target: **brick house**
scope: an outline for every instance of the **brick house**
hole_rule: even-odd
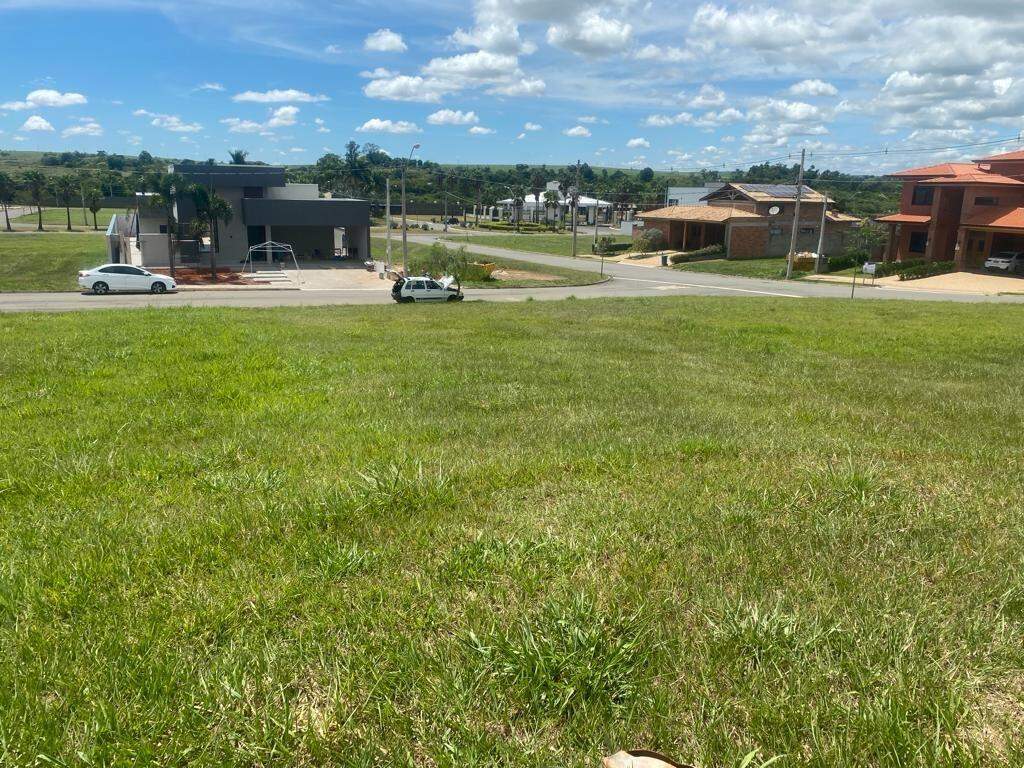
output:
[[[724,245],[727,259],[744,259],[786,255],[789,250],[794,221],[797,186],[788,185],[728,183],[701,198],[706,205],[678,205],[638,214],[646,229],[654,228],[662,232],[666,249],[688,251],[714,245]],[[801,195],[800,220],[798,224],[797,251],[817,251],[823,207],[834,201],[804,186]],[[855,217],[830,211],[826,213],[825,254],[842,253],[849,230],[860,221]]]
[[[900,212],[876,220],[889,226],[889,236],[885,254],[885,260],[925,259],[931,261],[953,261],[960,270],[980,267],[990,254],[1001,251],[1024,251],[1024,150],[978,159],[971,163],[947,163],[910,169],[889,175],[903,182]]]

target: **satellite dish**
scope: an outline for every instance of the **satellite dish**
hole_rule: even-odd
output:
[[[772,205],[768,211],[769,215],[777,215],[781,213],[781,207],[777,205]]]

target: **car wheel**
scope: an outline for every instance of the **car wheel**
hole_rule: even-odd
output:
[[[98,281],[92,285],[92,289],[93,293],[97,295],[103,295],[109,293],[109,287],[107,283],[102,281]]]
[[[157,281],[152,284],[151,289],[151,293],[156,294],[161,294],[165,293],[167,289],[165,284],[163,282]]]

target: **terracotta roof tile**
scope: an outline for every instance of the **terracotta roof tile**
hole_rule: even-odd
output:
[[[1024,207],[992,207],[990,208],[977,208],[969,218],[963,221],[964,226],[1007,228],[1020,229],[1024,230]]]
[[[877,222],[887,223],[908,224],[929,224],[931,221],[931,216],[927,215],[919,215],[898,213],[875,218]]]
[[[931,185],[948,184],[979,184],[1005,186],[1024,185],[1024,181],[994,173],[990,173],[976,169],[971,172],[960,173],[953,176],[940,176],[923,180],[918,183]]]
[[[638,218],[647,219],[688,221],[720,223],[735,219],[765,219],[760,215],[750,211],[737,208],[721,206],[671,206],[638,214]]]
[[[987,163],[995,161],[1024,161],[1024,150],[1018,150],[979,159],[975,162],[982,162]]]
[[[920,177],[929,178],[941,176],[955,176],[962,173],[966,173],[979,170],[974,163],[944,163],[935,165],[909,169],[887,175],[891,177],[910,177],[908,178]]]

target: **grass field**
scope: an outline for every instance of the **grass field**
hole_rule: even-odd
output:
[[[48,208],[43,210],[43,222],[44,228],[57,231],[66,230],[67,222],[67,214],[63,208]],[[87,224],[83,224],[82,211],[80,207],[71,209],[71,216],[72,228],[76,230],[93,230],[93,216],[91,211],[86,212]],[[105,231],[113,215],[125,212],[121,209],[103,208],[97,213],[96,220],[99,231]],[[37,213],[33,213],[12,219],[12,225],[28,226],[35,227],[38,221]]]
[[[473,244],[563,256],[572,256],[572,236],[567,234],[504,234],[482,235],[464,235],[450,232],[448,239],[461,244]],[[593,236],[578,235],[578,254],[583,255],[590,255]],[[627,236],[614,236],[614,242],[626,242],[632,239]]]
[[[734,768],[751,749],[786,766],[1019,766],[1024,760],[1024,580],[1024,406],[1019,309],[1013,306],[696,298],[410,307],[107,311],[0,318],[0,754],[5,765],[376,766],[507,766],[595,768],[601,755],[629,745],[655,748],[701,766]]]
[[[0,233],[0,291],[50,291],[79,290],[76,280],[78,270],[87,267],[93,267],[106,262],[107,256],[104,237],[100,234],[21,233],[17,234]]]
[[[674,268],[683,271],[720,274],[745,277],[774,279],[784,277],[786,266],[786,257],[773,257],[771,258],[734,260],[718,259],[706,260],[674,265]]]
[[[525,275],[511,279],[479,281],[466,281],[463,286],[483,288],[512,288],[558,286],[578,286],[596,284],[604,279],[598,273],[561,267],[550,266],[510,259],[502,259],[484,255],[475,256],[469,251],[468,256],[473,260],[496,264],[499,268],[534,273],[535,279]],[[419,243],[408,243],[410,259],[424,258],[429,252],[430,246]],[[376,258],[382,258],[386,252],[386,242],[384,238],[373,238],[371,247]],[[392,240],[392,259],[397,264],[401,264],[401,237]]]

